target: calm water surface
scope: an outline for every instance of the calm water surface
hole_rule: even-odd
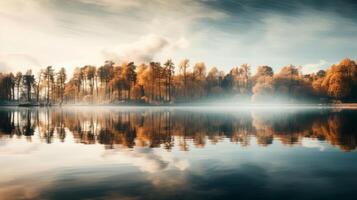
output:
[[[214,109],[210,110],[195,108],[113,108],[109,107],[28,108],[8,108],[2,107],[0,113],[0,199],[197,199],[356,199],[357,173],[357,110],[343,110],[314,108],[302,109]]]

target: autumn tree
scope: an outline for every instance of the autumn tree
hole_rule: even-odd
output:
[[[57,81],[59,89],[60,103],[61,104],[63,103],[64,99],[65,82],[67,77],[66,74],[65,68],[61,68],[59,72],[57,74]]]
[[[137,79],[137,75],[135,71],[136,69],[136,67],[133,62],[131,62],[122,66],[123,70],[123,77],[125,81],[125,84],[126,88],[128,91],[127,99],[130,100],[131,96],[131,90],[132,88],[135,84]]]
[[[313,90],[311,84],[311,82],[307,79],[305,79],[301,72],[301,67],[297,67],[292,65],[289,65],[282,68],[279,73],[274,76],[274,81],[275,91],[281,95],[285,97],[287,97],[291,100],[303,99],[304,100],[313,96]]]
[[[165,83],[165,96],[168,97],[167,101],[171,102],[172,98],[172,88],[174,72],[174,64],[171,59],[168,59],[164,64]]]
[[[215,96],[223,93],[223,90],[221,86],[221,83],[223,79],[223,77],[221,77],[221,73],[220,72],[216,67],[212,67],[208,73],[207,78],[206,76],[207,84],[207,94],[210,96]]]
[[[194,65],[193,72],[192,81],[193,81],[191,90],[193,94],[191,95],[195,94],[199,97],[201,98],[203,97],[205,93],[206,83],[206,66],[204,62],[199,62]]]
[[[32,74],[24,74],[0,73],[0,100],[5,101],[12,101],[23,97],[30,101],[32,92],[36,95],[37,103],[42,95],[48,104],[55,102],[61,104],[65,102],[81,100],[89,100],[93,103],[95,98],[98,102],[109,102],[117,99],[121,102],[134,100],[148,103],[157,104],[164,102],[196,100],[205,97],[215,98],[220,97],[233,97],[244,98],[248,97],[255,101],[266,99],[267,96],[283,96],[293,101],[303,99],[352,101],[357,100],[357,69],[356,62],[349,59],[345,59],[325,70],[320,70],[315,73],[303,74],[300,67],[290,65],[282,67],[276,75],[271,67],[265,65],[257,67],[257,72],[252,76],[249,64],[244,64],[239,67],[233,67],[227,74],[213,66],[207,73],[205,62],[195,63],[190,71],[189,59],[184,59],[178,64],[180,73],[175,73],[175,66],[172,60],[168,60],[162,65],[158,62],[143,63],[137,66],[132,62],[124,62],[118,65],[111,61],[106,61],[98,70],[95,66],[89,65],[75,69],[72,77],[66,82],[67,77],[64,68],[55,73],[51,65],[43,69],[36,80]]]
[[[139,98],[146,101],[147,102],[149,102],[150,99],[149,99],[151,95],[149,94],[151,85],[151,76],[152,78],[151,72],[152,72],[150,67],[149,66],[145,64],[142,64],[138,66],[137,71],[137,81],[136,98]]]
[[[273,95],[275,91],[274,87],[273,78],[274,73],[272,68],[268,66],[259,66],[257,69],[257,73],[253,76],[254,82],[254,86],[252,89],[253,94],[252,96],[252,100],[255,101],[267,100],[271,100]]]
[[[113,77],[110,81],[108,87],[112,88],[112,89],[117,91],[117,96],[118,100],[122,100],[122,91],[124,90],[125,86],[125,81],[123,75],[123,67],[121,66],[115,66],[113,69]]]
[[[106,63],[98,69],[98,75],[102,86],[103,82],[104,84],[104,89],[105,97],[107,97],[107,95],[109,99],[111,98],[110,95],[111,91],[108,86],[109,82],[110,82],[114,75],[113,76],[114,64],[116,64],[112,61],[108,61],[110,60],[104,62]],[[108,95],[109,93],[109,96]]]
[[[34,85],[35,85],[34,88],[36,96],[36,102],[39,103],[40,99],[40,94],[42,79],[41,80],[42,76],[42,71],[39,71],[37,75],[37,80]]]
[[[247,64],[242,64],[239,68],[239,86],[241,94],[248,94],[250,90],[250,75],[251,77],[250,66]]]
[[[266,101],[272,100],[272,98],[274,94],[275,91],[273,83],[273,77],[269,76],[259,76],[261,77],[257,78],[256,82],[252,90],[253,93],[252,98],[253,101],[260,101],[264,100],[265,103],[269,103]]]
[[[260,66],[257,68],[257,72],[254,77],[270,76],[271,78],[274,74],[273,70],[270,66],[262,65],[264,66]]]
[[[357,90],[357,66],[355,62],[351,60],[346,58],[336,65],[332,65],[330,69],[327,72],[323,82],[322,81],[322,86],[326,88],[327,93],[332,97],[337,99],[356,98],[357,96],[356,94]]]
[[[184,59],[180,62],[179,66],[181,73],[183,77],[183,85],[184,97],[187,102],[187,79],[188,75],[189,61],[188,59]]]
[[[46,88],[46,101],[48,105],[50,102],[50,97],[53,87],[52,87],[54,83],[54,68],[53,70],[52,66],[48,66],[43,72],[43,75],[47,90]]]
[[[151,84],[150,88],[151,92],[151,100],[152,102],[156,100],[157,100],[157,88],[156,84],[158,77],[158,69],[160,64],[156,62],[150,62],[149,66],[149,70],[148,72],[150,76],[150,80],[149,78]]]

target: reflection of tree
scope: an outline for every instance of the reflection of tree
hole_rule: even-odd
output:
[[[54,135],[54,130],[53,123],[51,123],[50,109],[48,108],[47,107],[45,111],[43,123],[39,123],[41,124],[39,128],[40,132],[41,139],[42,139],[47,143],[52,143],[53,133]],[[51,113],[53,113],[52,111]]]
[[[250,138],[255,137],[259,145],[266,146],[272,144],[274,140],[278,140],[285,145],[292,145],[300,142],[302,138],[307,137],[325,140],[332,144],[337,146],[346,151],[355,149],[357,145],[357,126],[354,122],[356,114],[352,111],[330,111],[312,112],[284,111],[284,113],[242,112],[238,114],[222,113],[207,113],[176,110],[163,110],[156,111],[152,110],[132,111],[128,110],[116,111],[103,110],[94,112],[89,110],[80,110],[76,111],[58,108],[54,109],[12,109],[0,111],[0,137],[9,136],[25,136],[29,141],[36,132],[44,142],[52,143],[55,136],[59,141],[63,142],[68,134],[72,135],[76,143],[93,144],[97,143],[105,145],[105,148],[118,148],[149,147],[154,148],[161,147],[170,151],[175,145],[180,149],[185,151],[189,150],[191,144],[198,148],[203,148],[207,143],[216,144],[227,138],[232,142],[246,146],[250,145]]]
[[[27,110],[26,115],[26,122],[23,128],[23,135],[28,136],[32,136],[34,133],[33,124],[31,122],[31,111],[29,110]]]
[[[0,129],[1,135],[10,135],[14,134],[15,125],[14,124],[14,117],[15,113],[14,112],[10,112],[7,110],[3,110],[1,111],[0,112]]]
[[[275,117],[261,113],[257,114],[253,114],[253,125],[255,128],[255,135],[259,144],[264,145],[271,144],[274,138],[279,139],[284,144],[290,145],[295,143],[299,143],[302,138],[305,137],[315,138],[321,140],[325,140],[332,144],[338,146],[344,150],[351,150],[357,148],[357,125],[353,123],[357,116],[353,111],[330,112],[326,111],[321,113],[313,112],[290,113],[280,114]]]
[[[312,136],[317,138],[321,140],[325,140],[329,142],[333,145],[337,146],[346,151],[354,150],[357,146],[357,126],[355,122],[356,120],[356,116],[353,112],[347,111],[343,111],[341,112],[337,112],[333,114],[326,118],[321,118],[315,121],[312,127]]]

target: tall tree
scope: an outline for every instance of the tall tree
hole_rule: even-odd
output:
[[[15,79],[15,83],[17,90],[17,100],[20,100],[20,91],[22,80],[22,73],[20,72],[19,71],[16,75]]]
[[[65,68],[61,68],[59,72],[57,74],[57,81],[59,89],[60,102],[61,106],[64,100],[65,85],[66,77],[67,79],[66,72]]]
[[[164,63],[165,69],[166,85],[166,92],[168,96],[168,101],[171,102],[172,91],[172,87],[173,81],[172,83],[172,78],[174,75],[174,64],[171,59],[169,59]]]
[[[111,92],[108,87],[108,84],[113,77],[114,66],[114,62],[109,60],[110,61],[105,61],[105,64],[98,69],[98,73],[101,83],[104,83],[105,85],[104,87],[105,95],[106,97],[109,93],[109,99],[111,98],[110,96],[110,92]]]
[[[131,95],[131,89],[136,82],[137,78],[137,75],[135,71],[136,69],[136,67],[133,62],[131,62],[127,64],[123,64],[122,69],[123,67],[123,75],[126,83],[127,91],[128,89],[128,94],[127,99],[131,100],[130,99]]]
[[[76,68],[74,71],[73,78],[72,77],[74,88],[75,86],[76,93],[75,98],[78,100],[80,96],[81,88],[81,87],[83,83],[83,76],[80,68]]]
[[[41,78],[43,73],[42,69],[39,73],[38,71],[38,76],[37,83],[35,83],[35,88],[36,98],[36,102],[39,103],[40,99],[40,88],[42,79]]]
[[[180,62],[179,66],[180,70],[183,75],[184,89],[184,95],[186,101],[187,99],[187,79],[188,75],[187,71],[189,67],[189,61],[188,59],[184,59]]]
[[[94,99],[94,87],[96,72],[96,68],[95,66],[87,65],[84,67],[85,69],[84,71],[86,79],[89,84],[91,99],[92,103]]]
[[[193,72],[193,77],[192,75],[193,81],[193,86],[194,88],[190,90],[192,92],[201,98],[203,97],[206,85],[206,66],[204,62],[199,62],[194,65]]]
[[[250,74],[251,76],[250,71],[250,66],[247,64],[242,64],[239,69],[240,78],[241,82],[240,87],[241,85],[241,93],[246,94],[249,90],[250,89],[249,86]]]
[[[23,85],[24,85],[26,89],[26,93],[27,101],[30,102],[31,102],[31,90],[32,92],[31,88],[34,86],[35,80],[34,74],[33,76],[31,69],[30,71],[29,69],[24,76],[23,74]]]
[[[52,88],[54,81],[54,68],[53,70],[52,66],[48,66],[43,72],[43,76],[46,83],[46,89],[47,87],[46,94],[46,101],[48,105],[50,102],[50,96],[52,91],[50,90],[53,90],[53,86]]]

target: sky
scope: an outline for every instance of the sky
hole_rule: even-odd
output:
[[[0,0],[0,71],[5,72],[31,69],[35,71],[50,65],[56,68],[65,67],[70,74],[74,68],[90,64],[99,66],[109,59],[119,63],[125,61],[133,61],[137,63],[156,61],[163,62],[170,57],[176,63],[185,58],[189,58],[191,64],[204,61],[208,68],[215,66],[227,72],[233,67],[246,63],[250,64],[253,70],[260,65],[270,65],[276,71],[289,64],[302,66],[305,73],[315,72],[319,69],[324,69],[346,57],[357,60],[357,2],[352,0],[292,0],[288,1],[272,0],[132,0],[125,1],[108,0]]]

